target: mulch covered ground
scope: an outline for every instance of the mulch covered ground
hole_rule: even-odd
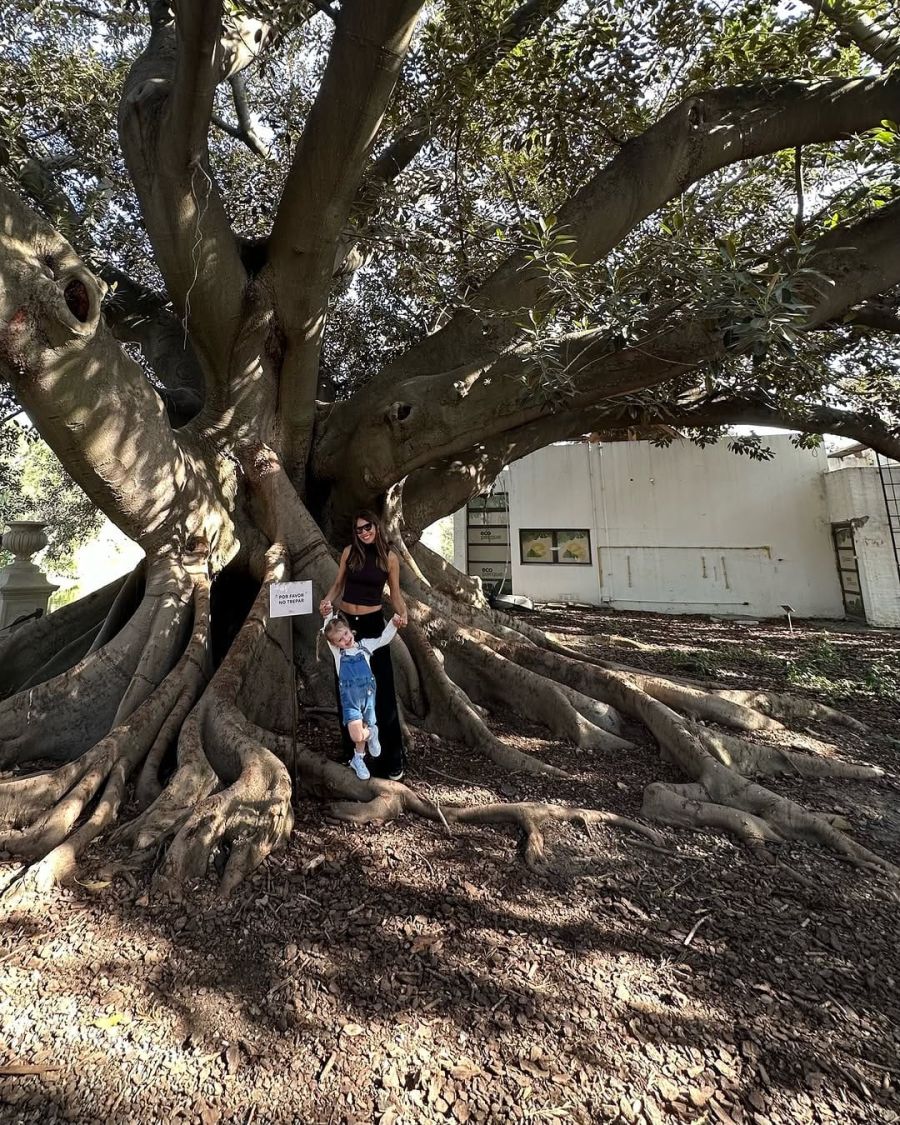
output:
[[[733,841],[711,834],[665,831],[671,854],[660,854],[626,833],[561,826],[547,832],[552,874],[541,880],[522,868],[513,836],[500,829],[460,829],[451,837],[439,825],[411,820],[358,830],[325,822],[320,807],[302,801],[292,841],[223,906],[207,882],[178,905],[148,897],[148,877],[104,879],[102,845],[85,864],[78,884],[0,918],[0,1119],[4,1122],[502,1122],[887,1123],[900,1121],[900,901],[888,881],[807,846],[782,846],[764,867]],[[900,633],[769,625],[554,608],[539,616],[544,625],[616,660],[729,684],[788,688],[838,705],[872,725],[867,739],[840,729],[817,730],[849,758],[880,764],[891,773],[879,784],[779,781],[778,789],[851,818],[861,840],[900,863],[900,803],[898,786]],[[470,753],[423,736],[411,754],[410,784],[442,802],[542,798],[638,815],[644,784],[672,774],[643,735],[631,755],[584,755],[510,716],[504,736],[571,771],[573,782],[502,775]],[[642,642],[638,650],[609,645],[610,634]],[[314,737],[332,742],[337,727],[321,726]]]

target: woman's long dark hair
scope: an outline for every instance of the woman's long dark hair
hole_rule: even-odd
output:
[[[382,524],[378,516],[372,510],[364,509],[356,512],[353,517],[352,524],[352,535],[347,566],[350,571],[359,571],[365,565],[365,551],[356,531],[357,522],[370,522],[375,525],[376,532],[374,544],[379,565],[386,573],[388,569],[388,561],[390,550],[390,544],[385,535]]]

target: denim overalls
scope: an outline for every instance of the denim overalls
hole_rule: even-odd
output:
[[[339,681],[340,698],[342,707],[342,721],[345,725],[354,720],[361,719],[371,728],[375,727],[375,681],[365,652],[358,650],[352,653],[343,649],[340,658]]]

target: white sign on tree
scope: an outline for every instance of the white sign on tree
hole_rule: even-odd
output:
[[[313,612],[312,580],[294,582],[272,583],[270,587],[270,617],[280,617],[309,614]]]

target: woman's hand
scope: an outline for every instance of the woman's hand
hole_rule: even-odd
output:
[[[326,598],[320,602],[319,609],[320,614],[324,618],[330,615],[333,609],[332,602]]]
[[[408,617],[405,611],[402,613],[398,612],[394,614],[393,621],[397,628],[404,628],[408,623]]]

